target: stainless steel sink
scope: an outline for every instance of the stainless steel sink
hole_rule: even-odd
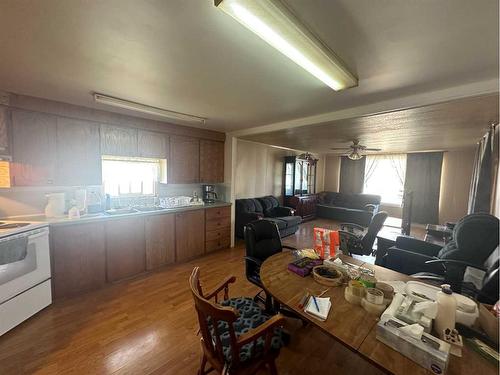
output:
[[[118,209],[114,209],[106,210],[105,213],[109,215],[119,215],[135,213],[139,212],[139,211],[133,208],[116,208]]]
[[[146,212],[155,211],[164,210],[164,208],[159,206],[137,206],[133,208],[140,212]]]

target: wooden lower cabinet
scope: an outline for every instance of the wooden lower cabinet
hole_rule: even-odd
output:
[[[52,278],[54,289],[54,299],[66,297],[87,291],[97,289],[106,283],[106,266],[105,233],[103,223],[93,223],[89,224],[83,224],[51,227],[51,242]]]
[[[150,216],[145,218],[146,257],[146,270],[152,270],[161,266],[173,263],[175,262],[175,214],[167,214],[163,215],[158,215]]]
[[[231,231],[230,227],[231,221],[230,217],[231,213],[231,207],[208,208],[205,211],[205,236],[206,240],[205,247],[206,252],[209,252],[230,247],[230,237]]]
[[[176,251],[176,262],[182,262],[203,255],[205,252],[205,213],[203,209],[198,210],[188,211],[175,214],[175,229]]]
[[[145,228],[144,217],[129,218],[110,220],[105,223],[106,233],[106,252],[107,274],[107,280],[111,282],[136,275],[145,271],[146,267],[145,234]]]

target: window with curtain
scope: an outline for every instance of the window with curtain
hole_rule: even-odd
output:
[[[366,156],[363,193],[380,195],[382,203],[396,205],[401,205],[404,191],[404,186],[406,170],[406,154],[395,154],[391,155],[370,155]]]

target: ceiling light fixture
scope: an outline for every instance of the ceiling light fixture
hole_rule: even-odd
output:
[[[97,93],[93,94],[95,102],[121,108],[163,117],[172,120],[177,120],[185,122],[202,124],[203,126],[206,122],[206,118],[187,114],[150,106],[130,101],[109,96]]]
[[[349,159],[354,160],[354,161],[359,160],[363,158],[363,154],[362,156],[357,150],[353,150],[350,154],[347,155]]]
[[[358,82],[357,78],[348,70],[340,59],[302,24],[290,10],[280,0],[214,0],[215,6],[234,18],[243,25],[317,78],[336,91],[356,86]]]

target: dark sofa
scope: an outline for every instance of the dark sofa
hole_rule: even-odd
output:
[[[263,219],[271,221],[277,224],[281,237],[285,237],[294,233],[297,231],[302,220],[300,216],[294,216],[294,211],[292,208],[280,206],[278,199],[272,195],[258,198],[237,199],[235,203],[235,208],[236,212],[235,217],[235,232],[238,237],[243,238],[244,236],[244,226],[248,223],[257,220]]]
[[[327,218],[343,222],[354,223],[366,227],[370,224],[373,216],[378,212],[381,200],[381,196],[366,194],[352,194],[333,192],[323,192],[318,194],[316,212],[317,217]]]

